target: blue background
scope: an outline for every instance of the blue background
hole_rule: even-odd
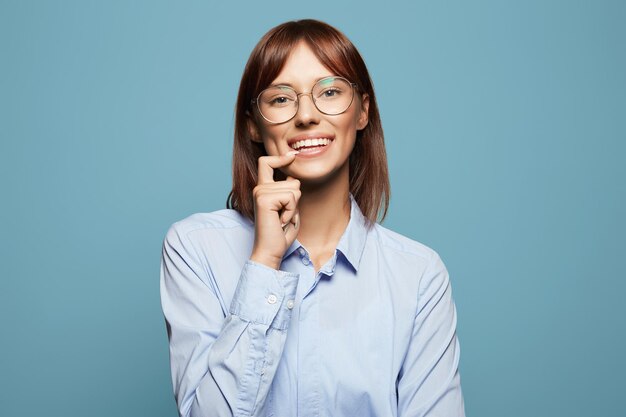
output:
[[[371,5],[330,1],[257,3],[122,1],[0,1],[0,164],[2,192],[0,311],[0,416],[175,416],[164,322],[160,308],[158,282],[161,243],[169,224],[192,213],[223,208],[229,190],[234,101],[247,55],[264,32],[285,20],[308,17],[323,19],[343,30],[361,50],[375,82],[387,141],[392,183],[391,211],[384,225],[437,249],[450,270],[459,315],[458,332],[462,348],[461,374],[468,416],[623,416],[626,330],[622,299],[626,288],[624,271],[626,108],[626,3],[622,1],[421,1]]]

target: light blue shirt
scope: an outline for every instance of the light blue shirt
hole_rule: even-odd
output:
[[[429,248],[376,224],[368,231],[361,211],[351,195],[351,218],[332,257],[317,274],[306,250],[296,239],[285,254],[279,271],[249,260],[254,238],[254,224],[234,210],[195,214],[172,225],[164,239],[161,269],[161,299],[169,336],[171,369],[174,391],[180,415],[194,417],[236,416],[319,417],[420,416],[455,417],[465,415],[458,368],[460,351],[456,333],[456,312],[447,271],[438,254]]]

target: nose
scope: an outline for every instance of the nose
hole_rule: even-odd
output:
[[[320,113],[316,107],[314,103],[312,98],[311,93],[300,93],[298,96],[298,107],[296,115],[294,118],[294,122],[295,122],[297,126],[304,126],[312,124],[319,124]]]

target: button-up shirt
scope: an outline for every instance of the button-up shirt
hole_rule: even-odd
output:
[[[460,352],[456,332],[456,314],[447,270],[437,253],[426,246],[375,224],[369,229],[355,199],[351,196],[350,220],[332,257],[316,272],[306,248],[295,240],[284,255],[279,271],[249,260],[254,239],[254,224],[234,210],[195,214],[172,225],[164,239],[161,266],[161,300],[169,338],[171,370],[174,392],[180,415],[192,417],[235,416],[322,417],[359,416],[439,416],[450,417],[465,416],[458,369]]]

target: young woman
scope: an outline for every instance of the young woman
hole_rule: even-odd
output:
[[[161,271],[161,298],[169,336],[172,378],[180,416],[404,416],[464,416],[459,373],[459,346],[456,335],[456,314],[446,267],[434,250],[382,227],[376,220],[384,217],[390,195],[383,135],[372,82],[365,65],[353,44],[335,28],[313,19],[282,23],[268,32],[252,51],[242,78],[236,108],[233,183],[226,210],[193,215],[171,226],[164,241]]]

